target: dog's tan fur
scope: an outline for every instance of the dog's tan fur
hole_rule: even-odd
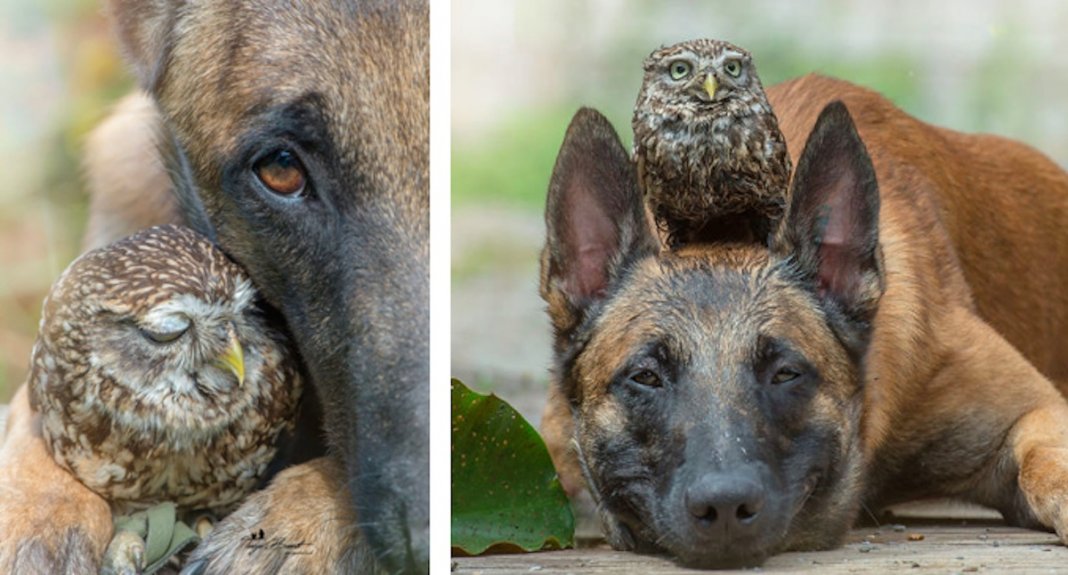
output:
[[[867,354],[862,413],[857,431],[862,453],[865,500],[874,506],[927,496],[953,496],[1001,508],[1010,508],[1015,497],[1027,501],[1014,522],[1051,528],[1068,543],[1068,406],[1061,394],[1068,393],[1068,197],[1068,175],[1044,155],[1023,144],[995,136],[963,134],[917,121],[876,93],[848,83],[819,76],[808,76],[772,87],[768,93],[796,164],[819,114],[832,100],[844,101],[874,165],[880,193],[879,236],[885,285]],[[574,421],[563,388],[553,385],[541,427],[568,492],[577,493],[584,483],[575,454]],[[612,293],[593,336],[571,370],[584,394],[602,397],[589,361],[602,362],[601,372],[617,370],[628,351],[625,334],[611,334],[612,311],[628,294]],[[762,257],[762,246],[734,248],[707,245],[656,256],[662,274],[670,274],[678,259],[739,270]],[[545,273],[553,274],[543,259],[542,287],[557,334],[574,326],[575,317]],[[830,403],[813,407],[813,416],[846,422],[849,416]],[[817,357],[832,344],[815,332],[805,342],[806,355]],[[614,342],[615,353],[592,350],[597,342]],[[573,417],[593,420],[593,412],[578,406]],[[1018,481],[1019,492],[1004,490]]]
[[[870,365],[882,378],[866,396],[864,440],[868,454],[907,449],[921,439],[923,422],[951,422],[974,426],[976,408],[986,410],[1007,429],[1028,411],[1062,413],[1066,408],[1049,382],[1060,382],[1062,394],[1068,392],[1068,289],[1068,174],[1041,153],[1021,143],[992,135],[969,135],[928,125],[912,118],[872,91],[822,77],[810,76],[775,87],[770,95],[792,150],[799,154],[821,108],[836,98],[847,104],[875,167],[883,200],[880,225],[888,276],[894,278],[882,300]],[[1032,423],[1046,417],[1035,413],[1019,421],[1011,436],[1025,478],[1030,472],[1024,455],[1058,440],[1064,423],[1043,431]],[[1068,478],[1068,458],[1042,458],[1046,473]],[[1067,520],[1062,510],[1057,527]]]
[[[86,183],[90,198],[89,215],[83,246],[85,251],[101,247],[139,231],[156,225],[181,223],[182,219],[164,163],[159,156],[157,139],[162,130],[160,112],[150,97],[138,90],[118,102],[111,114],[92,131],[86,142],[84,163]]]
[[[101,557],[111,537],[112,527],[111,511],[107,501],[86,488],[67,471],[58,466],[47,449],[41,434],[39,417],[30,409],[27,386],[22,386],[13,398],[3,446],[0,450],[0,533],[5,534],[5,543],[0,546],[0,570],[7,573],[50,573],[43,565],[50,565],[59,572],[77,573],[94,571],[97,565],[90,557]],[[23,540],[15,539],[28,530],[33,530],[35,538]]]
[[[319,458],[308,463],[290,468],[280,473],[270,488],[253,494],[240,509],[217,527],[218,531],[203,544],[212,548],[198,551],[198,555],[207,557],[206,570],[211,573],[245,573],[252,567],[258,572],[275,573],[310,573],[335,572],[374,573],[373,554],[366,549],[366,543],[360,535],[344,483],[344,473],[331,458]],[[265,525],[272,526],[262,541],[250,540],[250,534],[256,533]],[[252,566],[242,557],[249,555],[261,555]],[[291,506],[300,501],[300,511],[295,514]]]
[[[1068,220],[1068,175],[1050,159],[1027,145],[998,136],[965,134],[926,124],[902,112],[886,99],[869,90],[819,76],[810,76],[776,86],[769,95],[796,159],[821,108],[835,98],[846,103],[875,165],[881,190],[904,203],[915,200],[913,206],[888,207],[884,216],[902,237],[915,238],[901,258],[906,259],[912,286],[926,298],[938,295],[946,300],[929,302],[931,310],[951,301],[973,309],[1041,372],[1055,382],[1068,383],[1068,354],[1063,343],[1068,331],[1068,249],[1064,223]],[[929,277],[947,278],[942,294],[921,283]],[[901,244],[895,237],[886,238],[896,246]]]

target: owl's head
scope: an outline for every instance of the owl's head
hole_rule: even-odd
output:
[[[65,271],[46,300],[33,369],[54,368],[48,376],[46,393],[78,393],[82,402],[95,397],[95,409],[104,412],[121,425],[147,432],[160,431],[195,437],[199,432],[212,433],[239,417],[263,392],[266,378],[286,376],[275,371],[291,369],[280,365],[287,356],[283,336],[268,328],[256,300],[256,292],[244,272],[206,239],[185,227],[165,226],[152,228],[80,257]]]
[[[680,43],[658,49],[645,58],[643,84],[638,100],[639,107],[665,106],[694,112],[722,107],[729,102],[748,101],[763,92],[749,52],[724,41],[708,39],[699,39]]]

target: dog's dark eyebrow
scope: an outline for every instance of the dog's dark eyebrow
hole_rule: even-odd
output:
[[[621,364],[610,377],[610,381],[615,381],[627,376],[629,372],[633,371],[637,364],[652,361],[663,370],[672,378],[677,378],[680,360],[675,352],[668,336],[659,336],[644,343],[633,352],[629,354],[629,359]]]
[[[254,127],[241,139],[246,142],[253,140],[263,140],[282,137],[291,138],[311,151],[321,154],[327,152],[324,147],[330,145],[330,140],[327,136],[329,123],[322,110],[329,109],[318,92],[310,92],[285,103],[263,104],[250,107],[244,115],[248,124]]]
[[[787,341],[780,338],[761,334],[758,337],[754,351],[758,362],[766,362],[776,358],[784,356],[795,357],[803,357]]]

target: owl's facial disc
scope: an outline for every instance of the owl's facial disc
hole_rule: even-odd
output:
[[[235,383],[241,387],[246,377],[245,352],[238,336],[239,330],[237,323],[249,301],[235,302],[231,300],[212,301],[186,294],[179,294],[161,302],[136,319],[138,327],[148,344],[148,353],[169,364],[175,373],[187,373],[198,389],[216,392],[231,388]],[[186,385],[176,379],[173,384],[186,391],[192,391],[194,385],[192,381]]]

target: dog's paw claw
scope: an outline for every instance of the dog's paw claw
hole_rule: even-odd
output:
[[[136,575],[142,572],[144,566],[145,541],[138,535],[130,531],[117,531],[106,550],[101,571],[102,575]]]

